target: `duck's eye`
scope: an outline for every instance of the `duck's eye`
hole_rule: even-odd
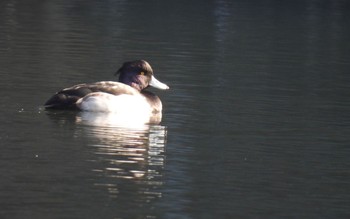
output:
[[[141,71],[140,74],[141,75],[145,75],[145,72]]]

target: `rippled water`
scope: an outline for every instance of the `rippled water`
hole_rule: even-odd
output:
[[[0,218],[253,218],[348,218],[350,214],[349,135],[350,52],[349,43],[349,4],[345,0],[325,1],[303,0],[286,2],[274,1],[231,1],[219,0],[206,2],[110,1],[103,2],[77,1],[25,1],[8,0],[0,2],[0,85],[2,89],[0,103],[0,169],[2,176],[0,183]],[[77,83],[116,79],[113,75],[123,62],[135,59],[144,59],[150,62],[158,79],[169,85],[170,91],[151,90],[163,100],[163,122],[159,125],[121,124],[111,115],[78,112],[44,111],[41,106],[54,92]]]

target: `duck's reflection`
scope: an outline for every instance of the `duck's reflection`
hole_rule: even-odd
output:
[[[95,162],[93,170],[98,177],[94,185],[98,187],[105,187],[108,191],[111,197],[120,197],[122,193],[126,192],[128,196],[138,194],[138,199],[142,198],[148,200],[160,196],[159,187],[162,183],[162,171],[164,164],[164,154],[166,139],[166,127],[159,125],[148,125],[134,122],[121,124],[114,114],[81,112],[76,115],[76,122],[82,125],[84,132],[89,139],[89,146],[92,152],[96,155],[92,161]]]

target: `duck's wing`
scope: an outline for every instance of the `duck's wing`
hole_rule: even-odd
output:
[[[125,94],[134,95],[139,94],[139,91],[134,88],[130,86],[120,82],[106,81],[100,81],[102,82],[97,82],[89,84],[81,85],[83,86],[79,85],[73,86],[72,88],[76,87],[79,88],[83,87],[87,87],[93,91],[91,92],[102,92],[109,93],[115,95]]]
[[[70,88],[66,88],[60,91],[55,94],[48,100],[46,102],[43,106],[47,109],[77,109],[76,104],[75,106],[76,101],[88,94],[92,92],[93,92],[90,88],[81,84],[82,85],[77,85]]]
[[[114,95],[127,94],[133,95],[139,93],[137,90],[128,85],[118,82],[106,81],[97,82],[88,84],[79,84],[62,90],[53,95],[44,105],[45,108],[50,109],[77,109],[76,102],[81,98],[91,93],[96,92],[102,92],[109,93]]]

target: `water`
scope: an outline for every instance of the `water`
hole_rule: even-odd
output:
[[[287,2],[273,1],[229,1],[221,0],[204,2],[110,1],[97,3],[92,1],[21,1],[9,0],[0,2],[0,84],[1,88],[0,111],[0,169],[2,177],[0,184],[0,214],[2,218],[289,218],[348,218],[350,201],[349,128],[350,91],[349,4],[345,0],[325,1],[304,0]],[[157,78],[171,86],[169,91],[152,90],[162,99],[164,107],[162,124],[121,127],[105,116],[92,117],[85,113],[67,112],[46,112],[40,107],[55,91],[77,83],[116,79],[112,75],[125,60],[144,59],[150,62]]]

